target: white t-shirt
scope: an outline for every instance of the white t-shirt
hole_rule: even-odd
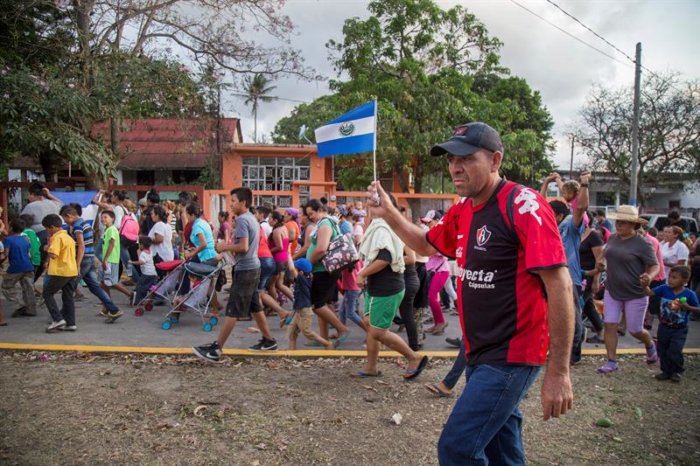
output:
[[[172,231],[170,225],[159,220],[151,229],[148,234],[151,239],[155,239],[155,234],[159,234],[163,237],[163,241],[159,244],[152,244],[150,249],[153,256],[159,255],[162,260],[166,261],[170,261],[174,259],[174,253],[172,245]]]
[[[149,276],[156,276],[157,274],[153,261],[153,258],[150,250],[143,250],[139,252],[139,261],[144,262],[140,267],[142,275]]]
[[[689,256],[689,251],[687,247],[682,241],[676,240],[672,247],[665,241],[660,244],[661,250],[662,255],[664,264],[675,264],[682,260],[684,260],[686,264]]]
[[[113,205],[113,211],[115,214],[115,220],[114,225],[118,228],[118,230],[121,225],[122,220],[126,212],[125,208],[121,206],[117,205]]]
[[[265,234],[265,237],[268,238],[272,232],[272,228],[268,221],[267,220],[263,220],[265,221],[260,222],[260,226],[261,226]]]

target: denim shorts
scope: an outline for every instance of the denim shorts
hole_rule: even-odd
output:
[[[119,264],[109,263],[109,270],[105,270],[103,265],[101,263],[100,271],[101,280],[105,286],[110,287],[117,285],[119,282]]]
[[[272,257],[267,257],[265,258],[259,258],[261,266],[260,273],[260,277],[258,286],[258,290],[265,290],[267,287],[271,279],[275,274],[276,270],[276,266],[274,261]]]
[[[241,271],[234,270],[232,285],[230,289],[230,294],[226,309],[226,317],[245,318],[249,316],[251,312],[261,312],[262,308],[259,301],[258,289],[257,289],[260,279],[260,268]]]

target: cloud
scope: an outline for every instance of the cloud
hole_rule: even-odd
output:
[[[525,78],[533,89],[539,90],[555,121],[554,136],[558,143],[554,161],[568,170],[570,147],[565,135],[594,83],[600,82],[615,86],[633,86],[634,66],[624,57],[547,2],[517,1],[568,32],[619,60],[614,61],[568,36],[507,0],[495,1],[474,1],[466,3],[466,8],[485,24],[490,33],[505,42],[501,50],[502,63],[511,69],[512,74]],[[700,43],[695,35],[700,14],[700,2],[693,0],[669,0],[662,2],[620,0],[565,1],[557,0],[557,4],[634,58],[635,43],[643,43],[643,65],[654,71],[678,70],[687,79],[698,79],[700,75]],[[292,38],[292,45],[302,50],[306,63],[326,77],[336,78],[324,44],[330,39],[342,40],[342,26],[347,17],[367,18],[366,1],[312,1],[290,0],[283,9],[296,25],[298,34]],[[276,94],[285,98],[310,101],[329,92],[326,81],[314,84],[287,77],[276,82]],[[260,105],[258,126],[259,133],[270,133],[279,119],[290,114],[296,103],[278,101]],[[245,139],[250,140],[253,124],[249,109],[243,106],[243,99],[232,99],[233,111],[241,116]],[[462,2],[438,1],[441,7],[448,8]],[[580,153],[574,164],[580,163]]]

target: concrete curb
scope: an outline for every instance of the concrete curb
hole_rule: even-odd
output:
[[[107,353],[165,354],[169,355],[192,354],[191,348],[173,347],[109,346],[80,345],[32,344],[16,343],[0,343],[0,350],[66,352]],[[229,356],[246,357],[316,357],[323,358],[346,357],[357,357],[361,358],[366,356],[366,352],[362,350],[297,350],[293,351],[283,350],[268,352],[261,352],[242,349],[224,349],[224,354]],[[445,351],[431,351],[419,352],[433,358],[453,358],[457,356],[457,351],[447,350]],[[645,354],[645,350],[641,348],[618,349],[617,353],[622,355],[639,354]],[[584,349],[582,354],[586,356],[597,355],[605,355],[605,349]],[[391,351],[381,351],[379,357],[399,357],[398,353]],[[684,354],[700,354],[700,348],[684,348]]]

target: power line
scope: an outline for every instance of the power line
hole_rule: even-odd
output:
[[[636,63],[636,61],[626,53],[589,27],[577,18],[565,10],[552,0],[544,0],[548,3],[552,5],[573,20],[604,42],[618,52],[624,56],[633,63]],[[649,69],[640,63],[640,67],[644,70],[658,79],[663,79],[660,75]],[[683,92],[673,84],[670,85],[679,92]]]
[[[629,60],[633,63],[636,61],[626,53],[610,42],[578,19],[574,16],[562,8],[552,0],[545,0],[563,13],[589,31],[608,45],[618,52],[625,56]]]
[[[540,15],[529,9],[515,0],[509,0],[513,3],[524,10],[555,28],[561,32],[578,41],[586,46],[611,59],[617,62],[626,66],[631,66],[627,63],[622,61],[600,49],[577,37],[553,23],[548,20]]]

